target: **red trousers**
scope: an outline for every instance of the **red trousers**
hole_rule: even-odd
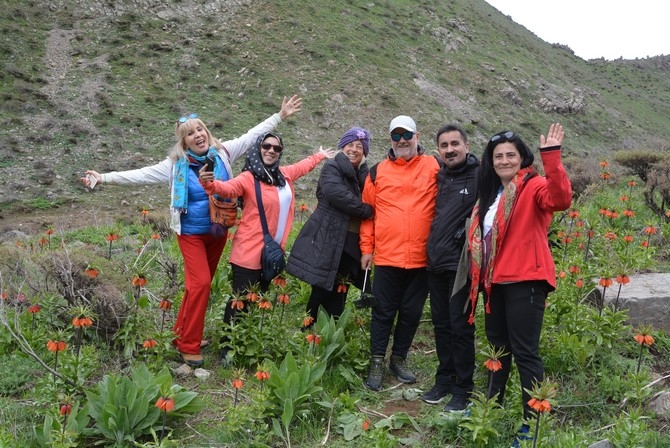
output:
[[[227,240],[227,233],[218,238],[208,234],[196,235],[178,235],[177,239],[184,262],[185,282],[185,291],[173,330],[177,336],[175,343],[178,350],[183,353],[192,354],[199,354],[204,330],[205,316],[211,289],[211,284]]]

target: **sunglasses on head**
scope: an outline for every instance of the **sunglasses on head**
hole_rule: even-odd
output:
[[[407,141],[411,140],[415,134],[415,133],[408,131],[401,133],[395,133],[391,134],[391,138],[393,142],[398,142],[402,139],[406,140]]]
[[[510,131],[501,134],[497,134],[492,137],[491,136],[490,143],[494,143],[502,138],[506,138],[504,139],[508,140],[512,139],[515,135],[514,132]]]
[[[181,123],[185,123],[187,120],[192,119],[198,118],[198,115],[195,113],[188,114],[190,115],[180,117],[178,121],[181,125]]]
[[[283,147],[279,145],[275,145],[268,143],[264,143],[260,145],[262,149],[267,150],[273,149],[275,153],[280,153],[283,151]]]

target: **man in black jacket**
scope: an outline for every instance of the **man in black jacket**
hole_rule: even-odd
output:
[[[461,411],[467,407],[473,387],[473,377],[475,362],[474,326],[467,323],[469,314],[468,287],[453,292],[460,257],[466,238],[466,221],[470,215],[476,200],[476,177],[479,161],[469,151],[466,132],[458,124],[447,124],[438,131],[436,141],[442,164],[437,176],[438,186],[435,214],[431,227],[427,245],[430,303],[435,336],[436,349],[439,363],[433,388],[422,395],[423,402],[438,404],[451,392],[452,398],[445,407],[444,411]]]

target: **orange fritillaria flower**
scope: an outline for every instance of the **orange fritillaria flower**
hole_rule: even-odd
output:
[[[299,211],[301,212],[305,212],[309,210],[308,206],[304,203],[300,205]]]
[[[642,241],[640,245],[642,246],[640,247],[648,248],[650,245],[649,241],[645,240],[646,241]]]
[[[255,292],[251,291],[246,294],[247,301],[248,300],[251,302],[257,302],[259,299],[258,294]]]
[[[625,274],[619,274],[621,275],[617,275],[615,279],[617,283],[624,285],[630,283],[630,277]]]
[[[166,397],[160,396],[155,404],[155,405],[158,409],[164,412],[170,412],[174,410],[175,406],[174,399],[170,397]]]
[[[346,284],[339,284],[337,287],[337,293],[346,293],[348,288]]]
[[[310,343],[317,345],[320,343],[321,339],[322,338],[318,335],[313,333],[308,333],[310,334],[306,335],[306,340]]]
[[[33,305],[32,305],[27,309],[28,313],[35,314],[41,311],[41,306],[37,304]]]
[[[59,341],[49,340],[46,345],[48,350],[54,352],[58,352],[63,351],[66,349],[67,345],[64,341]]]
[[[67,416],[71,414],[72,407],[71,404],[67,403],[64,404],[60,406],[60,416]]]
[[[363,431],[368,431],[370,427],[370,421],[369,419],[365,419],[362,424],[362,427]]]
[[[314,320],[314,318],[310,316],[306,316],[303,320],[303,326],[306,327],[307,327],[313,324]]]
[[[630,187],[633,187],[637,185],[637,184],[634,180],[630,180],[628,183],[629,188]]]
[[[142,216],[147,216],[149,214],[149,210],[145,209],[142,209],[141,212],[140,212]]]
[[[635,340],[641,345],[651,346],[655,341],[655,340],[652,335],[639,333],[634,336]]]
[[[132,280],[132,285],[136,287],[144,287],[147,285],[147,281],[146,276],[145,278],[143,274],[139,274],[135,276],[134,276]]]
[[[656,234],[657,232],[657,231],[656,227],[652,226],[647,226],[644,230],[645,234],[650,235]]]
[[[665,212],[665,216],[670,218],[670,210],[669,210]]]
[[[258,301],[258,307],[259,309],[263,309],[270,310],[272,307],[271,301],[264,299]]]
[[[90,278],[95,278],[99,275],[99,271],[95,268],[89,266],[89,267],[86,268],[84,272]]]
[[[580,267],[576,265],[573,265],[569,266],[569,272],[572,274],[579,274],[580,272]]]
[[[281,275],[279,275],[272,280],[272,284],[278,287],[285,287],[287,284],[287,279]]]
[[[46,234],[49,235],[50,235],[54,234],[54,230],[50,228],[46,230]]]
[[[580,278],[576,280],[575,285],[578,288],[582,288],[584,286],[584,282],[583,279]]]
[[[609,172],[604,171],[600,174],[600,178],[604,180],[606,180],[610,179],[611,175]]]
[[[498,371],[502,369],[502,364],[500,360],[490,358],[486,360],[484,364],[486,368],[490,371],[494,372]]]
[[[567,273],[564,271],[560,271],[558,276],[562,279],[562,278],[566,278],[567,277]]]
[[[584,221],[580,220],[575,223],[575,225],[578,227],[583,228],[584,226]]]
[[[90,327],[93,323],[92,319],[90,317],[84,316],[76,316],[78,317],[74,317],[72,321],[72,325],[76,328],[83,328]]]
[[[148,339],[143,342],[143,348],[148,349],[153,348],[157,346],[157,341],[154,339]]]
[[[578,218],[580,215],[579,211],[572,209],[568,214],[569,217],[573,219]]]
[[[287,305],[290,303],[290,296],[287,294],[283,293],[278,295],[278,300],[280,304]]]
[[[551,410],[551,405],[549,401],[547,400],[539,400],[535,398],[531,398],[528,402],[529,406],[536,411],[541,413],[548,412]]]
[[[609,164],[606,160],[602,160],[599,164],[601,168],[605,168],[609,166]]]
[[[172,303],[170,300],[166,299],[162,299],[159,303],[158,308],[165,311],[169,311],[171,309]]]
[[[626,235],[622,238],[624,242],[629,243],[630,243],[634,241],[634,237],[630,235]]]
[[[244,307],[244,301],[240,299],[232,299],[231,302],[231,308],[234,310],[242,310]]]
[[[118,240],[118,234],[114,233],[115,232],[111,232],[106,236],[106,240],[112,242],[110,241],[114,241]]]
[[[625,195],[623,195],[619,197],[619,200],[623,202],[625,202],[629,200],[629,196]]]
[[[258,370],[254,375],[258,380],[263,382],[268,380],[270,377],[270,376],[269,372],[262,370]]]
[[[41,247],[46,245],[48,244],[48,240],[44,237],[43,237],[39,240],[39,244]]]
[[[612,241],[617,239],[617,236],[614,232],[610,231],[609,231],[604,234],[604,238],[607,239],[612,240]]]
[[[233,388],[238,390],[242,388],[243,387],[243,383],[242,379],[238,378],[237,378],[232,381],[232,386]]]
[[[612,286],[613,282],[611,278],[607,277],[601,277],[599,281],[599,285],[604,287],[608,287]]]
[[[154,233],[151,235],[151,239],[157,240],[161,239],[161,238],[160,234],[156,233]]]
[[[632,210],[627,209],[622,212],[622,213],[625,217],[630,218],[632,218],[636,216],[635,212]]]

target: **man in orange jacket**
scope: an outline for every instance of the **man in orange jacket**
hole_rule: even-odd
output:
[[[361,264],[363,269],[371,268],[374,258],[375,272],[373,292],[378,304],[373,308],[370,332],[371,361],[365,385],[372,390],[381,390],[385,357],[393,325],[396,319],[389,369],[403,383],[414,383],[417,379],[407,364],[407,355],[420,321],[428,291],[426,244],[433,216],[437,187],[436,174],[440,167],[435,157],[425,155],[419,143],[419,132],[413,119],[402,114],[392,120],[389,128],[391,143],[387,158],[371,168],[363,190],[363,201],[371,205],[374,211],[374,219],[362,221],[360,230]]]

